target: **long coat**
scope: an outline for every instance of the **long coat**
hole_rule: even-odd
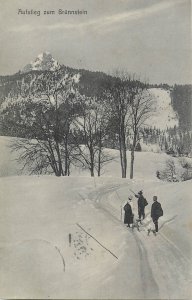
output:
[[[124,217],[124,224],[132,224],[133,222],[133,215],[131,205],[127,202],[124,207],[125,214]]]
[[[158,201],[154,201],[156,202],[153,202],[151,209],[151,216],[153,220],[156,219],[156,220],[163,215],[163,211],[161,205]]]

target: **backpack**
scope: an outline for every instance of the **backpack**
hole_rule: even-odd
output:
[[[163,210],[161,206],[159,209],[159,217],[163,216]]]
[[[159,217],[163,216],[163,210],[160,204],[157,211],[158,218]]]

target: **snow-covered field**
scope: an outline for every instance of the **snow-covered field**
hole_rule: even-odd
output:
[[[157,169],[164,166],[168,155],[155,153],[136,153],[135,174],[135,180],[120,179],[120,172],[119,159],[116,152],[113,152],[115,159],[106,166],[104,175],[100,178],[90,178],[87,173],[74,170],[72,177],[36,176],[17,176],[20,167],[13,160],[15,154],[9,152],[6,146],[9,142],[9,138],[0,138],[1,151],[0,158],[0,221],[0,298],[12,298],[71,299],[191,299],[191,242],[190,238],[192,229],[191,214],[191,202],[192,182],[167,183],[159,181],[155,175]],[[130,193],[129,188],[137,192],[142,189],[149,204],[146,209],[146,218],[140,232],[129,230],[122,222],[122,207]],[[151,226],[150,211],[153,195],[157,195],[164,211],[164,216],[159,220],[160,230],[156,237],[152,234],[147,237],[147,228]],[[134,212],[137,217],[137,202],[134,198]]]
[[[145,174],[146,178],[155,180],[156,171],[164,169],[166,161],[171,157],[164,153],[142,152],[135,152],[136,159],[135,162],[134,174],[137,179],[143,179]],[[4,177],[18,175],[29,175],[30,171],[26,168],[22,171],[23,165],[16,160],[19,154],[17,152],[11,151],[10,146],[16,138],[12,138],[3,136],[0,136],[0,177]],[[102,176],[109,177],[121,177],[121,173],[119,157],[119,151],[110,149],[108,152],[113,159],[110,163],[106,164],[104,168],[101,172]],[[79,168],[72,167],[71,174],[74,176],[81,176],[85,177],[90,176],[90,172],[87,170],[83,170]],[[178,170],[180,169],[178,159],[174,157],[172,157]],[[128,151],[127,159],[128,161],[128,166],[130,163],[130,152]],[[189,158],[184,158],[187,160],[192,160]],[[129,167],[128,172],[129,174]]]

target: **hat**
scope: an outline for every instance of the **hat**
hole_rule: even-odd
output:
[[[131,199],[133,198],[131,194],[129,197],[128,195],[128,199],[131,200],[133,200]]]
[[[142,190],[137,193],[139,194],[143,194],[143,191]]]

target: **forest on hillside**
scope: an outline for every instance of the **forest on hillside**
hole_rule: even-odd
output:
[[[130,178],[133,178],[135,151],[142,151],[143,144],[158,145],[159,150],[174,156],[190,155],[192,142],[191,122],[190,118],[191,106],[191,86],[175,86],[170,88],[173,107],[179,117],[179,127],[169,128],[162,130],[158,129],[158,124],[152,127],[146,127],[145,123],[155,111],[153,98],[149,91],[149,86],[129,75],[121,74],[115,77],[109,76],[103,73],[78,70],[63,67],[55,71],[33,71],[25,74],[21,73],[0,78],[1,111],[0,128],[1,135],[13,136],[22,138],[13,145],[13,149],[22,153],[20,159],[24,161],[24,166],[36,160],[36,166],[32,173],[45,172],[51,167],[53,173],[58,176],[70,174],[70,167],[72,163],[90,170],[91,177],[96,174],[100,176],[103,166],[112,159],[105,151],[105,147],[119,150],[123,178],[127,177],[127,150],[131,150]]]

